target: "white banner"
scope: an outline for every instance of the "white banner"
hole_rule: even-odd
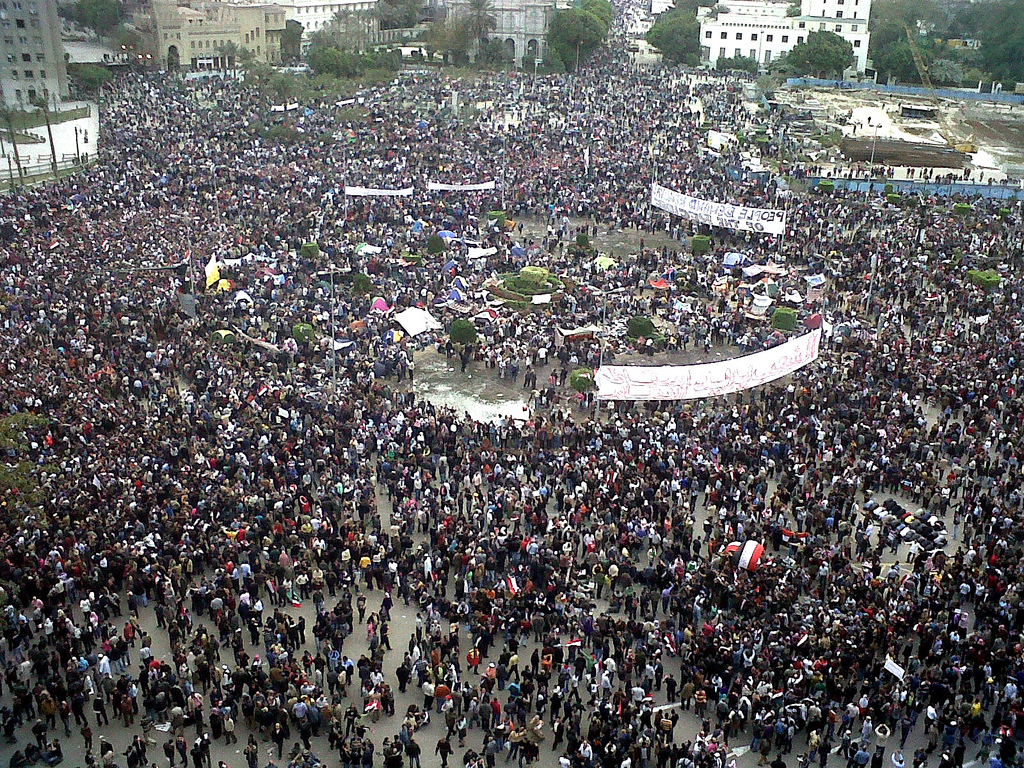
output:
[[[344,190],[344,194],[350,196],[411,196],[414,191],[413,187],[398,189],[378,189],[353,186],[345,186]]]
[[[784,233],[786,213],[782,210],[772,209],[756,209],[704,200],[679,193],[655,183],[651,189],[651,204],[669,213],[708,225],[736,230],[745,230],[768,233],[778,235]]]
[[[765,384],[792,373],[816,359],[819,353],[821,330],[816,330],[768,350],[725,361],[685,366],[601,366],[595,374],[599,400],[679,400],[720,396],[745,390]]]
[[[477,191],[492,190],[496,188],[496,183],[493,179],[492,181],[475,184],[446,184],[434,182],[428,182],[427,187],[428,191]]]

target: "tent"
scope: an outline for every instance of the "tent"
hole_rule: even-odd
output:
[[[526,250],[520,245],[516,245],[512,247],[510,252],[513,257],[526,257]]]
[[[460,303],[465,300],[464,293],[457,288],[452,288],[447,297],[447,301]]]
[[[453,231],[449,230],[440,230],[437,234],[440,238],[452,240],[457,239],[457,235]]]
[[[460,276],[456,276],[453,281],[452,287],[461,291],[468,291],[468,285],[465,279]]]
[[[372,299],[370,311],[375,312],[388,313],[390,309],[384,299],[378,296]]]
[[[211,340],[214,342],[219,343],[230,343],[236,341],[236,334],[229,330],[223,329],[212,332]]]
[[[771,297],[762,295],[754,295],[750,314],[760,317],[766,315],[768,309],[774,301]]]
[[[457,268],[457,264],[454,260],[450,260],[443,266],[443,271],[453,270]]]
[[[657,279],[649,279],[649,285],[653,288],[661,290],[666,290],[672,287],[667,281],[662,278]]]
[[[609,256],[599,256],[594,259],[594,265],[601,270],[606,270],[616,266],[617,262]]]
[[[722,263],[723,267],[730,269],[741,266],[747,262],[747,258],[744,254],[736,252],[727,252],[723,257]]]
[[[438,321],[426,310],[415,307],[410,307],[395,315],[395,320],[406,332],[410,336],[414,337],[426,331],[433,330],[440,330],[443,328],[442,324]]]
[[[556,346],[560,347],[570,340],[593,337],[603,329],[599,326],[595,325],[590,325],[574,328],[555,328],[555,342]]]
[[[810,330],[815,330],[822,327],[823,321],[823,316],[819,313],[814,313],[805,318],[803,322],[806,328]]]
[[[492,247],[488,248],[470,247],[467,251],[467,259],[478,259],[487,257],[497,253],[497,247]]]

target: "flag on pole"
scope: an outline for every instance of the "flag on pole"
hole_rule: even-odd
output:
[[[518,594],[519,590],[519,586],[517,581],[514,576],[510,576],[505,578],[505,585],[508,591],[514,595]]]
[[[205,285],[207,289],[217,284],[220,280],[220,272],[218,263],[215,255],[211,255],[210,259],[205,267],[205,272],[206,280]]]

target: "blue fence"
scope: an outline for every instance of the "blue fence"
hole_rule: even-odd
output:
[[[807,181],[810,187],[817,187],[819,183],[826,180],[832,182],[836,189],[865,193],[875,192],[880,193],[884,191],[886,185],[890,184],[894,191],[903,194],[919,194],[927,196],[939,196],[948,197],[957,196],[974,197],[978,196],[988,199],[1024,199],[1024,190],[1020,186],[1002,185],[972,184],[967,182],[942,184],[904,180],[858,180],[838,178],[808,177]]]
[[[787,86],[810,86],[834,88],[842,90],[874,90],[879,92],[911,96],[921,96],[930,97],[933,93],[940,97],[961,100],[1014,104],[1024,104],[1024,95],[997,93],[978,93],[974,91],[955,89],[935,89],[934,92],[919,86],[886,85],[877,83],[835,80],[825,80],[813,78],[788,78],[786,82]]]

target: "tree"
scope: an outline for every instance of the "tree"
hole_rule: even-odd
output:
[[[501,41],[496,39],[492,39],[480,43],[480,45],[477,61],[490,68],[497,69],[501,69],[508,66],[512,63],[512,59],[505,44]]]
[[[661,52],[664,61],[670,64],[681,64],[695,67],[700,61],[700,26],[694,14],[689,11],[677,8],[660,14],[645,36],[646,41]]]
[[[13,111],[7,107],[0,107],[0,118],[5,122],[8,133],[8,137],[12,145],[12,151],[18,171],[19,184],[24,184],[24,173],[17,144],[17,136],[14,129],[13,122]]]
[[[469,0],[468,11],[465,19],[472,44],[478,45],[484,41],[489,33],[497,28],[497,18],[493,11],[490,0]]]
[[[234,67],[240,48],[237,43],[231,40],[225,40],[217,47],[216,51],[221,58],[225,69],[230,69]]]
[[[466,60],[471,42],[468,26],[463,20],[451,19],[440,22],[434,22],[431,26],[424,41],[424,45],[431,59],[436,53],[440,53],[445,63],[459,63]]]
[[[474,343],[477,338],[476,328],[471,321],[461,318],[457,318],[452,323],[450,329],[450,338],[453,343],[465,346]]]
[[[581,367],[572,371],[569,378],[569,383],[571,388],[580,393],[584,393],[595,388],[596,384],[593,370],[585,367]]]
[[[550,26],[548,36],[549,49],[553,56],[559,58],[567,70],[572,70],[604,42],[608,29],[607,25],[595,15],[580,9],[569,9],[556,12]]]
[[[286,61],[293,61],[298,59],[301,55],[301,46],[304,29],[303,25],[299,22],[293,19],[286,20],[285,28],[281,35],[281,46],[282,58]]]
[[[64,10],[66,15],[80,25],[91,29],[101,36],[105,36],[121,23],[124,16],[124,5],[116,0],[79,0]]]
[[[55,145],[49,111],[49,107],[46,96],[41,95],[31,99],[31,104],[41,110],[43,115],[47,131],[50,146],[51,156],[51,167],[54,178],[58,177],[58,169]]]
[[[786,61],[802,74],[808,73],[825,77],[839,75],[854,62],[853,47],[851,43],[833,32],[823,31],[809,32],[806,42],[797,44],[787,55]]]
[[[359,76],[365,71],[361,59],[358,55],[342,51],[332,47],[316,46],[310,52],[308,58],[309,65],[316,75],[325,74],[340,78],[354,78]]]
[[[377,19],[373,11],[337,11],[330,22],[311,36],[311,47],[321,46],[360,53],[368,49],[372,43]]]
[[[421,0],[378,0],[376,7],[376,13],[382,29],[397,29],[414,27],[419,19],[422,4]]]
[[[580,6],[580,9],[592,14],[603,21],[606,27],[610,27],[614,16],[614,11],[611,3],[606,0],[583,0]]]
[[[67,67],[69,78],[79,91],[88,95],[96,95],[105,84],[111,80],[111,74],[108,69],[100,65],[88,64],[72,64]]]
[[[877,26],[872,33],[869,52],[876,70],[884,75],[893,77],[905,82],[920,82],[920,77],[915,64],[912,52],[906,38],[905,26],[895,21],[888,21]],[[927,66],[931,52],[924,48],[920,53]]]
[[[748,72],[752,74],[757,72],[758,68],[758,63],[755,58],[740,56],[733,57],[720,57],[716,63],[715,68],[720,71],[735,70]]]
[[[1007,0],[993,4],[990,17],[984,21],[981,31],[983,63],[985,68],[997,79],[1024,80],[1024,3]]]

